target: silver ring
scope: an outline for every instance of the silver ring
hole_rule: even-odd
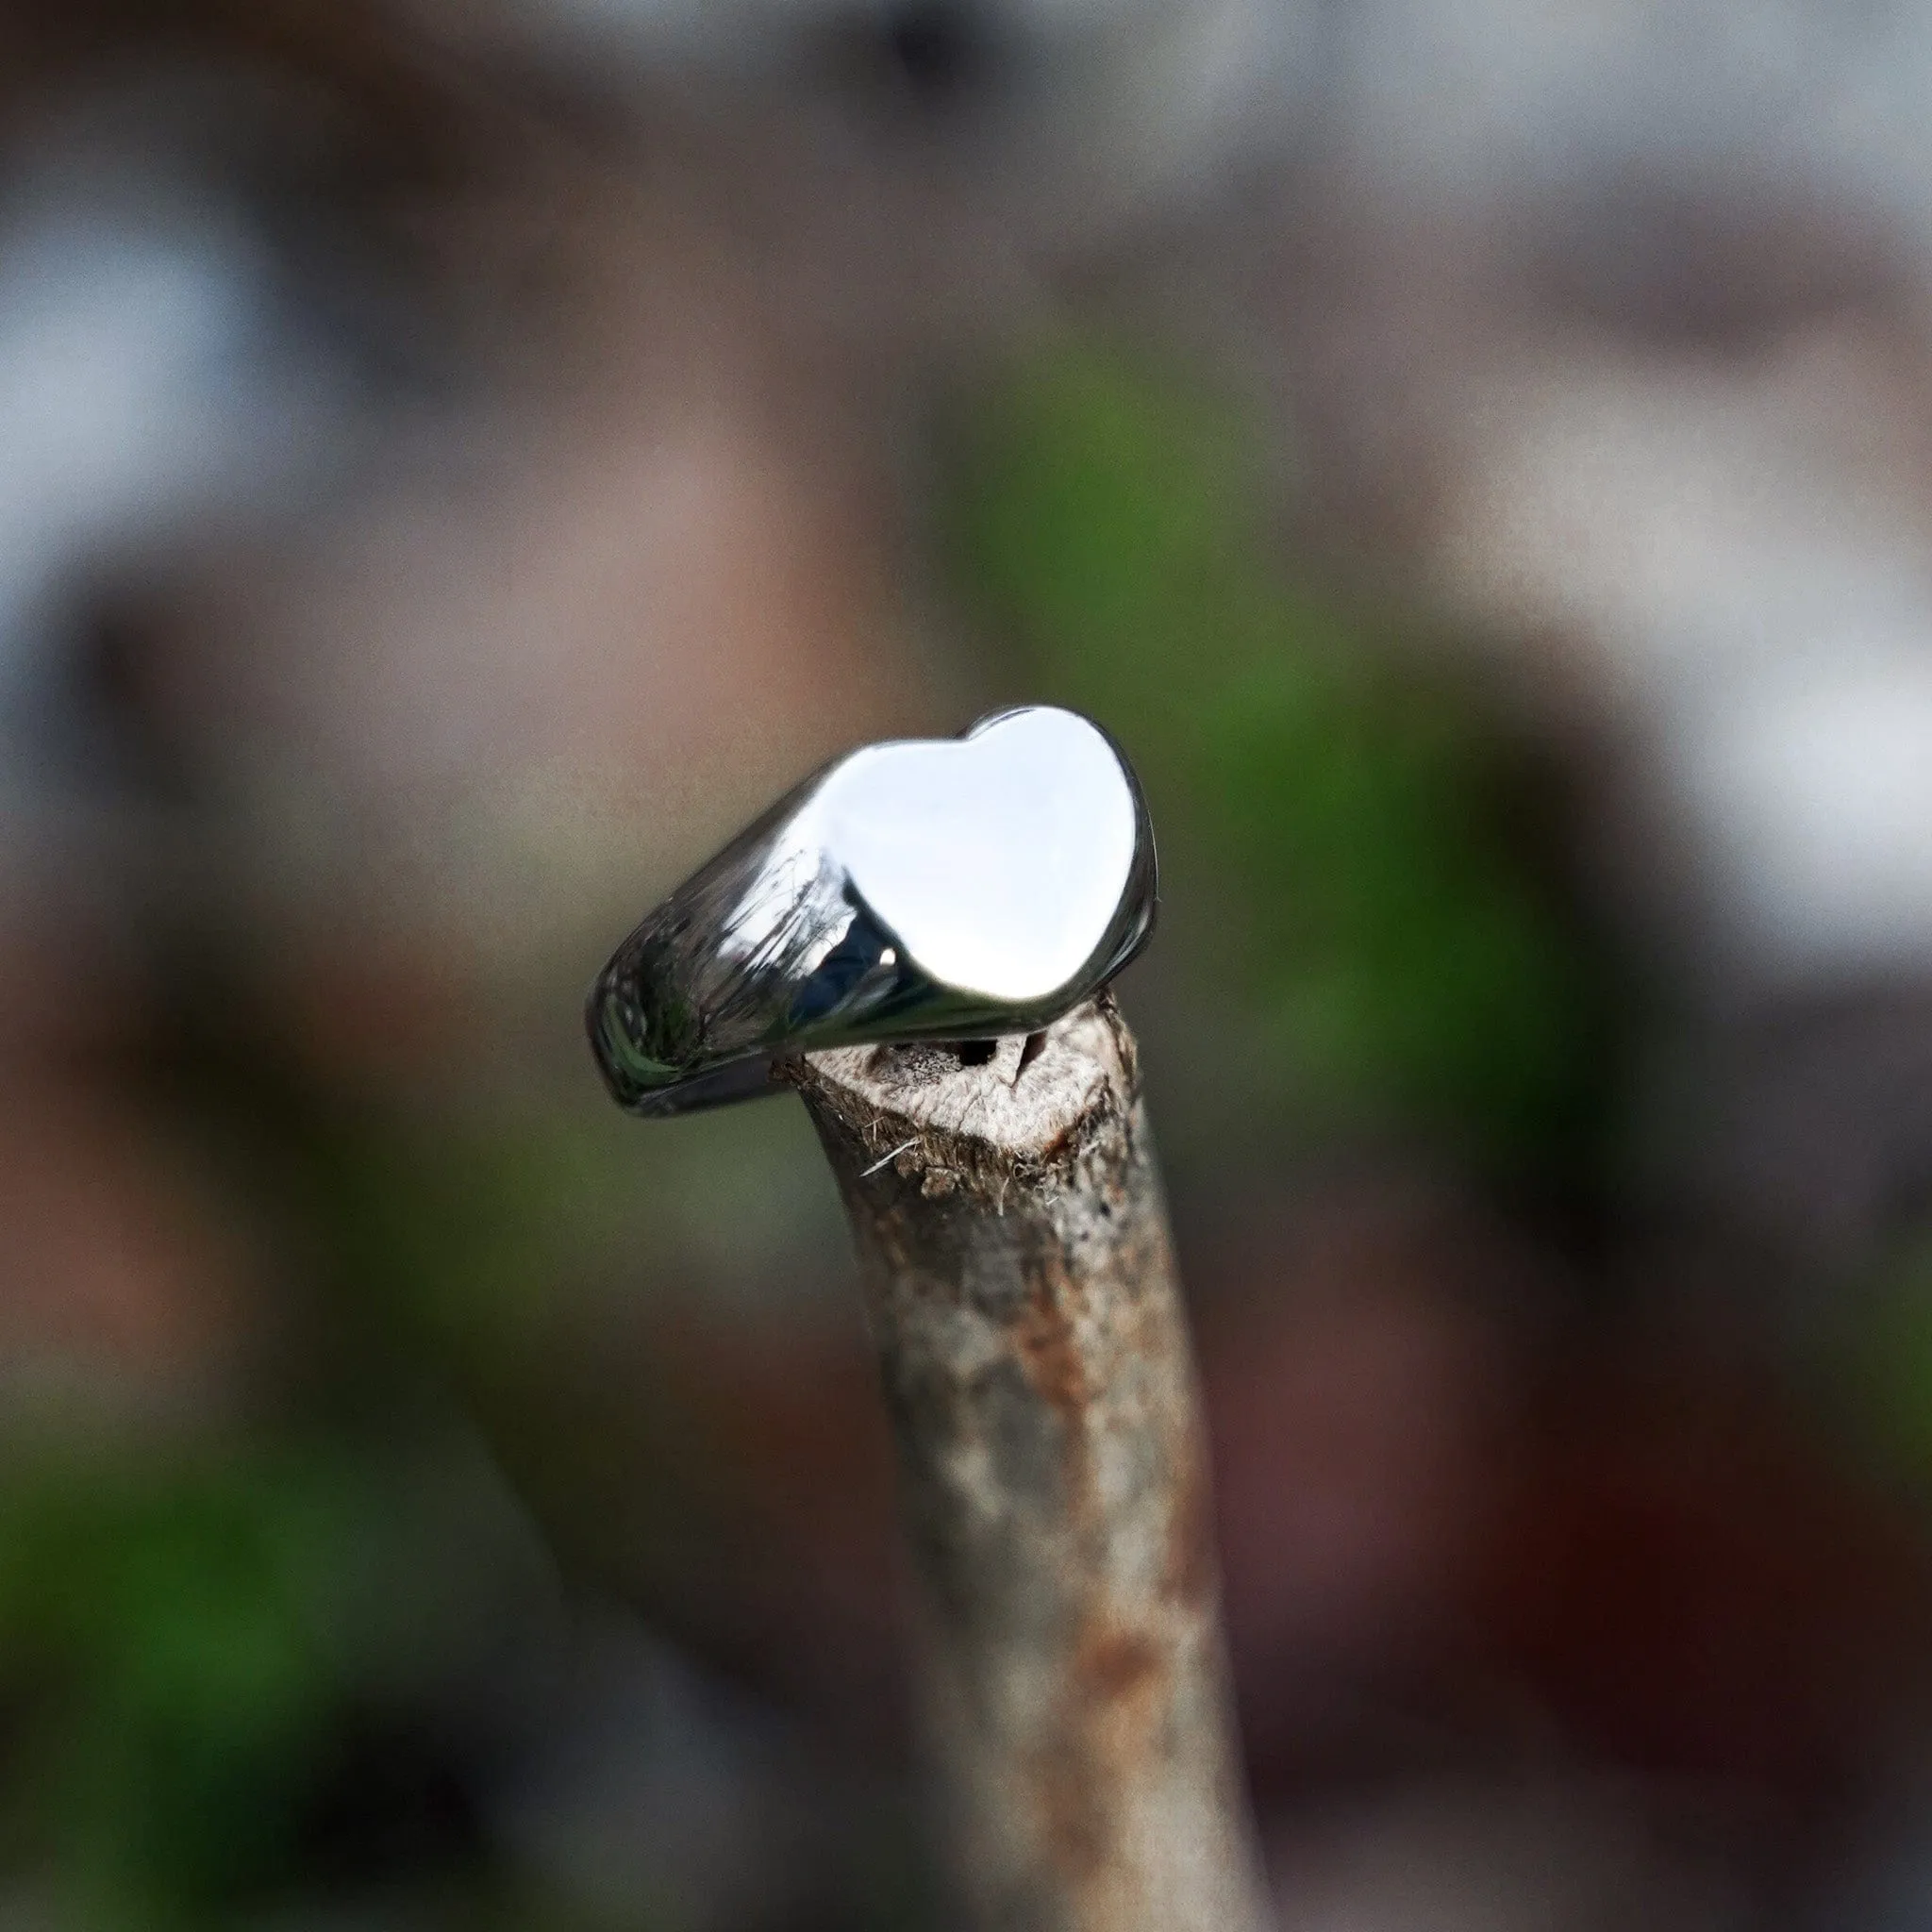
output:
[[[1118,743],[1086,717],[1051,707],[1028,707],[988,716],[958,739],[885,741],[857,750],[808,777],[675,890],[625,940],[592,987],[585,1013],[592,1047],[610,1093],[628,1111],[656,1118],[768,1093],[774,1060],[818,1048],[908,1040],[971,1040],[1042,1028],[1105,986],[1147,942],[1157,913],[1157,865],[1152,829],[1141,786]]]

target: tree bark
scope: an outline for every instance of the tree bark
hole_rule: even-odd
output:
[[[1219,1607],[1200,1407],[1161,1193],[1139,1092],[1133,1037],[1105,995],[1037,1035],[964,1048],[926,1044],[827,1051],[792,1066],[849,1210],[902,1466],[904,1500],[923,1597],[923,1700],[974,1924],[1006,1932],[1258,1932],[1270,1917],[1239,1771]]]

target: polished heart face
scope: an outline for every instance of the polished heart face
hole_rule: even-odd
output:
[[[831,767],[784,830],[769,872],[755,879],[733,924],[761,931],[805,875],[836,875],[896,944],[897,955],[941,984],[994,1001],[1033,1002],[1056,993],[1088,964],[1114,921],[1133,868],[1140,816],[1135,788],[1113,743],[1086,719],[1065,710],[1035,707],[989,719],[961,740],[897,741],[863,748]]]
[[[593,991],[589,1020],[602,1066],[619,1099],[641,1112],[679,1111],[758,1087],[776,1053],[872,1040],[973,1037],[1041,1026],[1098,989],[1145,941],[1154,913],[1154,856],[1145,809],[1134,776],[1114,742],[1085,718],[1052,708],[1028,708],[988,719],[960,740],[897,741],[859,749],[809,780],[680,888],[627,941]]]

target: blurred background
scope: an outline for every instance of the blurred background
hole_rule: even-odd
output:
[[[1120,991],[1141,1038],[1204,1362],[1242,1731],[1286,1932],[1905,1932],[1932,1925],[1932,7],[1890,0],[8,0],[0,40],[0,1927],[536,1928],[548,1932],[881,1932],[950,1924],[905,1716],[891,1466],[836,1198],[792,1104],[641,1127],[608,1105],[579,1036],[582,990],[634,919],[783,787],[849,745],[1040,698],[1090,709],[1138,760],[1163,844],[1163,926]]]

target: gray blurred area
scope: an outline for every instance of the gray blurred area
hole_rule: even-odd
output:
[[[1285,1932],[1903,1932],[1932,1916],[1932,8],[1871,0],[84,0],[0,10],[0,1923],[24,1928],[541,1926],[562,1932],[878,1932],[955,1923],[907,1725],[892,1471],[836,1197],[792,1102],[641,1126],[608,1107],[580,1037],[583,990],[637,916],[780,791],[845,748],[1040,700],[1091,711],[1134,756],[1162,842],[1162,927],[1119,991],[1141,1040],[1200,1340],[1242,1729]]]

